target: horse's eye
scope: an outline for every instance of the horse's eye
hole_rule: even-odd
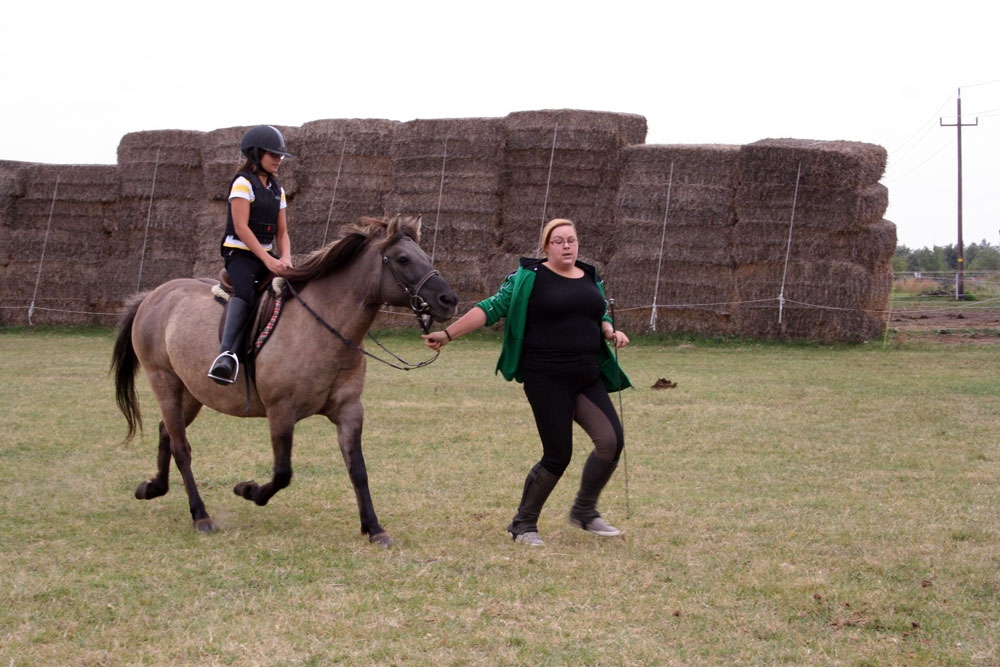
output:
[[[408,257],[404,255],[398,257],[396,261],[401,265],[407,265],[410,261]]]

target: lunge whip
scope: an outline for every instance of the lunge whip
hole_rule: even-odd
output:
[[[619,412],[622,423],[623,442],[624,444],[624,416],[622,399],[621,376],[621,371],[619,359],[617,340],[613,346],[615,358],[618,389],[617,390],[619,406]],[[624,474],[626,503],[626,518],[630,518],[630,505],[629,482],[627,459],[627,450],[623,443],[622,455],[622,462]],[[613,333],[617,331],[614,305],[615,301],[613,298],[608,300],[610,311],[611,321]]]

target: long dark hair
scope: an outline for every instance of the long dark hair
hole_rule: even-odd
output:
[[[255,175],[265,174],[270,179],[271,175],[269,174],[261,167],[259,159],[256,160],[251,156],[253,151],[258,151],[261,149],[255,148],[251,148],[246,156],[246,159],[242,166],[238,169],[238,172],[249,172]]]

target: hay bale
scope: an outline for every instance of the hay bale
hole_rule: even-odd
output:
[[[838,141],[817,141],[793,139],[765,139],[742,147],[740,152],[738,177],[741,184],[781,184],[794,186],[798,177],[800,187],[847,189],[862,188],[877,183],[885,171],[887,156],[886,150],[880,146],[860,142]]]
[[[345,155],[379,157],[390,157],[395,133],[401,124],[397,121],[378,119],[326,119],[308,122],[297,128],[293,128],[286,137],[295,159],[310,166],[315,158]]]
[[[633,145],[622,149],[623,164],[622,187],[649,187],[659,191],[671,185],[697,185],[732,188],[736,176],[741,147],[728,145]]]
[[[301,185],[301,191],[289,196],[289,227],[295,253],[316,249],[334,237],[337,229],[364,216],[381,215],[386,211],[385,197],[392,191],[392,153],[393,135],[400,124],[394,120],[315,120],[289,132],[289,145],[295,157],[286,161],[294,170],[295,178]]]
[[[729,332],[731,328],[731,315],[735,307],[735,274],[729,266],[676,259],[660,259],[654,255],[640,258],[618,254],[608,263],[605,277],[608,294],[616,299],[617,309],[621,312],[635,312],[629,319],[631,330],[638,332],[651,331],[650,318],[653,306],[657,306],[657,331],[687,331],[695,333],[710,333],[706,326],[718,327],[717,332]],[[665,312],[668,316],[670,324],[661,324]]]
[[[112,203],[118,200],[118,188],[119,172],[117,167],[112,165],[60,165],[34,164],[25,167],[23,172],[24,186],[20,196],[25,200],[39,200],[51,203],[54,197],[61,202]]]
[[[120,197],[148,198],[169,189],[171,198],[204,199],[204,179],[201,172],[203,132],[175,130],[161,130],[131,133],[123,137],[118,148],[118,163],[120,171]]]
[[[502,251],[513,254],[533,252],[539,230],[546,219],[565,217],[578,223],[591,225],[592,232],[588,233],[589,246],[596,255],[612,252],[614,207],[622,163],[621,151],[625,146],[643,141],[646,133],[645,119],[631,115],[561,110],[509,114],[504,120],[503,189],[501,203],[503,212]]]
[[[736,316],[736,328],[743,335],[755,337],[853,341],[868,340],[879,334],[884,328],[881,311],[863,310],[872,304],[871,295],[881,290],[884,279],[853,263],[836,261],[791,262],[786,268],[783,264],[766,264],[739,267],[735,273],[739,300],[742,304]],[[785,303],[781,311],[781,322],[778,321],[783,278]]]
[[[509,114],[503,121],[506,138],[505,150],[514,151],[521,149],[533,150],[539,146],[552,146],[552,128],[558,124],[560,135],[566,139],[568,144],[584,146],[591,150],[616,150],[628,145],[645,143],[647,127],[645,118],[641,115],[564,109],[517,112]]]
[[[795,228],[814,228],[832,231],[849,231],[881,219],[888,206],[888,190],[881,183],[854,189],[824,188],[800,186],[796,192],[794,185],[744,184],[737,193],[735,200],[735,214],[738,221],[751,223],[760,222],[793,224]]]

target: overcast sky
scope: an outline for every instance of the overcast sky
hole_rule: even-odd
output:
[[[963,123],[979,123],[962,129],[964,241],[1000,244],[1000,187],[997,164],[1000,141],[1000,63],[992,4],[974,0],[956,5],[875,0],[816,3],[802,1],[714,2],[545,0],[492,2],[456,1],[244,2],[108,0],[7,2],[0,32],[2,113],[0,159],[72,164],[115,163],[118,143],[127,132],[163,129],[206,130],[259,123],[295,125],[326,118],[380,118],[403,121],[419,118],[501,117],[516,111],[565,108],[634,113],[647,118],[649,144],[744,144],[770,137],[871,142],[889,150],[889,167],[883,179],[891,197],[886,217],[897,224],[899,242],[912,248],[953,244],[957,241],[957,129],[939,123],[955,124],[957,91],[961,88]]]

